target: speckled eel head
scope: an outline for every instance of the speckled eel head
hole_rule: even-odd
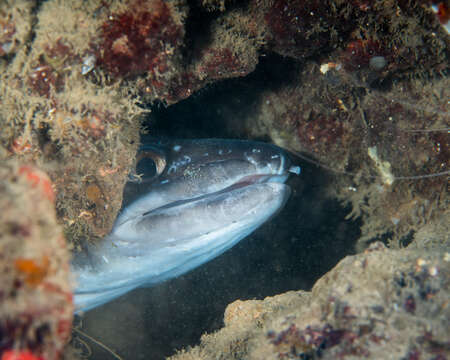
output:
[[[78,311],[86,310],[104,303],[139,286],[155,284],[184,273],[216,257],[247,236],[281,209],[289,197],[290,189],[284,182],[290,172],[299,174],[300,168],[292,165],[287,153],[279,147],[259,142],[215,139],[198,140],[166,140],[143,146],[138,158],[137,171],[139,180],[148,184],[146,192],[126,207],[118,217],[111,233],[98,246],[89,248],[88,253],[74,259],[73,270],[77,278],[75,301]]]

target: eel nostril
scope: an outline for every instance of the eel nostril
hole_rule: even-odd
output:
[[[291,173],[293,173],[297,175],[299,175],[301,173],[301,169],[300,166],[291,166],[288,171]]]

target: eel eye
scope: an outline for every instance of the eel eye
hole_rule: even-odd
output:
[[[163,152],[152,149],[146,147],[138,153],[136,160],[136,165],[135,176],[138,182],[143,183],[152,181],[161,175],[166,167],[166,158]]]

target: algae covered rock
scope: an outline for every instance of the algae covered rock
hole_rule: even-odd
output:
[[[9,161],[0,165],[0,206],[2,213],[0,220],[0,334],[1,341],[0,350],[3,359],[16,358],[34,358],[57,359],[70,335],[73,314],[72,289],[70,285],[69,252],[63,234],[62,227],[57,223],[54,205],[54,194],[51,181],[43,171],[34,166]]]
[[[138,144],[139,124],[135,119],[140,111],[130,99],[129,94],[123,93],[120,87],[94,84],[85,72],[86,62],[90,54],[88,38],[94,36],[98,30],[98,20],[95,16],[95,3],[76,4],[71,2],[51,1],[44,3],[35,14],[34,37],[27,47],[20,47],[14,57],[5,60],[5,67],[1,74],[0,95],[2,102],[0,109],[0,123],[2,128],[0,142],[7,151],[4,155],[18,158],[37,164],[48,173],[55,186],[56,204],[59,220],[64,223],[66,232],[73,241],[104,236],[111,228],[122,201],[122,190],[127,178]]]
[[[251,300],[245,301],[238,300],[228,306],[225,315],[225,327],[218,332],[202,336],[200,345],[170,358],[174,360],[191,359],[302,359],[354,359],[358,358],[379,359],[399,359],[414,356],[442,359],[449,355],[449,338],[446,330],[449,326],[450,314],[448,306],[449,290],[450,253],[443,251],[425,252],[417,249],[389,250],[380,243],[375,243],[362,254],[344,258],[336,267],[316,282],[311,292],[290,292],[260,301]]]

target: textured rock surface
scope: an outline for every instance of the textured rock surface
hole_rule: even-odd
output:
[[[448,113],[438,110],[447,108],[450,86],[448,78],[431,81],[426,85],[415,80],[404,81],[399,85],[393,85],[389,91],[370,90],[362,96],[355,96],[358,86],[347,83],[338,72],[322,74],[318,65],[312,64],[305,67],[297,81],[272,91],[267,91],[255,106],[255,110],[247,118],[250,130],[255,136],[269,133],[276,144],[300,154],[307,154],[327,168],[342,174],[348,173],[351,177],[341,176],[329,191],[342,200],[351,203],[353,210],[350,216],[362,218],[363,223],[359,249],[364,248],[370,240],[376,237],[389,236],[392,245],[398,247],[406,237],[425,223],[439,218],[446,209],[447,180],[445,176],[426,178],[420,177],[440,173],[448,169],[450,163],[448,134],[444,132],[448,124]]]
[[[83,66],[88,54],[86,39],[95,34],[94,18],[86,15],[94,13],[95,5],[86,3],[78,6],[69,2],[51,1],[42,4],[38,12],[34,9],[34,37],[27,47],[20,47],[15,56],[2,59],[5,68],[1,75],[0,95],[3,101],[0,110],[1,135],[0,140],[8,156],[37,164],[47,172],[55,185],[58,217],[65,225],[65,231],[74,240],[87,237],[103,236],[108,233],[121,205],[123,188],[138,145],[139,124],[131,122],[139,112],[132,101],[117,87],[108,87],[96,85],[83,74]],[[24,16],[20,21],[28,20]]]
[[[71,286],[69,286],[69,254],[63,234],[61,226],[57,224],[54,206],[54,195],[51,183],[47,175],[36,167],[10,162],[0,164],[0,208],[2,212],[0,220],[0,353],[3,359],[57,359],[62,352],[63,347],[70,336],[73,312]]]
[[[450,252],[433,250],[425,252],[417,249],[389,250],[380,243],[375,243],[362,254],[347,257],[315,284],[311,292],[291,292],[259,301],[237,301],[229,305],[225,312],[225,327],[216,333],[203,336],[199,346],[174,356],[170,359],[296,359],[300,358],[347,359],[365,358],[374,359],[399,359],[422,358],[445,359],[449,354],[449,337],[447,331],[450,319],[448,303],[449,293]]]

